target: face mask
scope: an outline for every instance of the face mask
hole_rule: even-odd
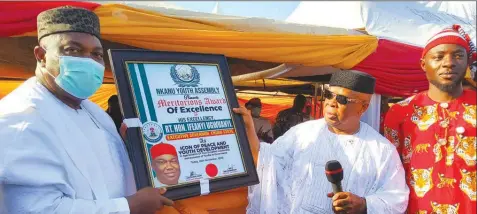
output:
[[[252,108],[251,111],[251,115],[254,117],[260,117],[261,109],[262,108]]]
[[[93,95],[99,88],[102,84],[104,76],[105,67],[92,59],[88,58],[77,57],[67,56],[59,56],[60,73],[55,79],[56,84],[69,94],[80,99],[86,99]]]

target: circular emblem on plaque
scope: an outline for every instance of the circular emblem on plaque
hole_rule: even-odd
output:
[[[163,135],[163,133],[160,124],[154,121],[149,121],[145,123],[144,123],[142,127],[142,129],[143,135],[146,140],[148,144],[152,144],[153,145],[160,141],[162,139]]]
[[[216,165],[211,163],[212,164],[208,164],[206,167],[206,173],[209,177],[213,177],[217,176],[218,172],[218,169]]]
[[[193,67],[188,65],[178,65],[175,67],[176,71],[177,77],[181,80],[185,82],[189,82],[192,81],[193,77],[193,73],[192,71]]]
[[[199,85],[200,79],[200,75],[196,68],[194,66],[186,64],[176,64],[171,67],[170,72],[171,77],[174,82],[180,87],[196,87]]]

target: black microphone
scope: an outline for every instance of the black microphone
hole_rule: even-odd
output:
[[[342,191],[342,189],[341,182],[343,178],[343,170],[341,165],[338,161],[334,160],[331,160],[326,163],[325,169],[325,173],[328,180],[328,181],[332,183],[333,193],[343,192]]]

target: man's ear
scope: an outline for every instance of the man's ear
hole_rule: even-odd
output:
[[[361,115],[365,113],[369,106],[369,103],[363,103],[362,106],[360,113]]]
[[[425,64],[426,66],[425,59],[423,58],[420,59],[420,64],[422,71],[425,71]]]
[[[34,50],[34,54],[36,59],[39,64],[41,64],[42,67],[44,67],[46,63],[46,52],[43,48],[39,46],[35,46]]]

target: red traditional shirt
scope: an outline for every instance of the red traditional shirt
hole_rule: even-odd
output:
[[[408,213],[429,214],[433,213],[458,214],[476,214],[476,102],[476,91],[464,90],[462,95],[449,103],[439,103],[432,100],[427,96],[427,92],[423,92],[398,103],[392,106],[388,112],[384,124],[384,135],[396,146],[401,157],[406,174],[406,180],[410,190]]]

